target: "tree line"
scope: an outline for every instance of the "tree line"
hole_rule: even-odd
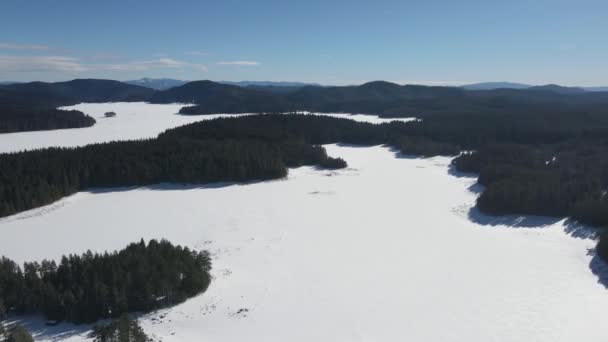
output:
[[[85,188],[152,184],[160,182],[185,182],[240,181],[284,178],[288,167],[311,165],[336,168],[347,166],[343,160],[328,157],[320,145],[337,142],[368,145],[387,144],[406,154],[425,155],[457,155],[461,150],[469,151],[455,159],[454,164],[457,170],[480,173],[479,182],[487,187],[478,200],[478,208],[489,214],[527,214],[567,216],[584,223],[602,226],[607,224],[606,181],[607,177],[608,113],[598,107],[584,111],[567,107],[555,112],[539,108],[532,112],[435,114],[410,122],[394,122],[378,125],[331,117],[290,114],[269,114],[217,119],[199,122],[168,130],[155,139],[131,142],[116,142],[69,149],[51,149],[0,155],[0,217],[46,204]]]
[[[60,262],[45,260],[41,262],[25,262],[22,268],[12,261],[4,257],[0,261],[0,318],[10,312],[21,314],[42,314],[50,320],[65,321],[77,323],[90,323],[100,319],[117,317],[126,312],[148,312],[155,309],[179,303],[206,290],[211,280],[209,272],[211,268],[210,258],[207,252],[197,252],[181,246],[175,246],[165,240],[157,241],[151,239],[147,245],[143,240],[138,243],[133,243],[118,252],[100,254],[89,251],[81,255],[73,255],[63,256]]]
[[[195,105],[181,108],[180,113],[190,115],[220,113],[252,113],[302,111],[325,112],[360,113],[378,115],[382,117],[425,117],[429,115],[458,114],[457,115],[482,113],[491,115],[502,114],[507,115],[536,112],[557,112],[567,109],[573,109],[587,111],[608,106],[608,92],[598,92],[572,91],[568,88],[556,86],[546,87],[532,87],[528,89],[501,89],[477,91],[454,87],[407,85],[400,85],[383,81],[375,81],[356,86],[318,86],[280,87],[282,91],[277,91],[276,87],[242,87],[208,81],[193,81],[177,87],[154,93],[150,98],[151,103],[190,103]]]

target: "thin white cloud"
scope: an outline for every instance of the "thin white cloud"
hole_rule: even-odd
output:
[[[217,62],[218,65],[227,65],[246,66],[258,66],[260,63],[256,61],[220,61],[222,62]]]
[[[0,43],[0,49],[19,50],[49,50],[52,49],[48,46],[44,45],[22,44],[4,43]]]
[[[51,71],[75,73],[100,70],[113,71],[145,71],[153,69],[161,69],[165,68],[176,69],[184,69],[195,70],[201,72],[206,72],[207,68],[205,65],[180,61],[169,58],[161,58],[153,60],[128,62],[124,63],[96,64],[98,63],[83,63],[79,58],[60,56],[24,56],[0,55],[0,72],[38,72],[42,71],[47,72]]]
[[[122,58],[124,57],[118,54],[103,52],[98,52],[91,55],[81,57],[83,58],[81,59],[94,61],[113,60],[117,60]]]
[[[108,70],[121,71],[141,71],[153,69],[158,68],[169,68],[180,69],[189,68],[205,72],[208,70],[206,66],[202,64],[185,62],[176,60],[169,58],[159,58],[159,59],[144,61],[138,61],[126,63],[118,64],[108,64],[103,67]]]
[[[14,56],[0,55],[0,71],[5,72],[26,72],[49,71],[55,71],[75,73],[79,72],[83,72],[91,70],[88,66],[81,63],[75,58],[60,56]]]

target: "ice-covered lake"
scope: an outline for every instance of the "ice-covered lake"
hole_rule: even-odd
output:
[[[178,115],[179,110],[185,104],[152,104],[141,102],[119,102],[115,103],[85,103],[61,108],[68,110],[79,110],[96,119],[96,124],[90,127],[74,129],[65,129],[31,132],[21,132],[5,134],[0,134],[0,153],[34,149],[52,146],[71,147],[109,141],[152,138],[167,129],[198,121],[222,117],[236,116],[231,114],[193,115]],[[357,114],[323,113],[308,113],[315,115],[323,115],[337,117],[344,117],[359,121],[375,123],[389,122],[394,120],[403,121],[411,121],[415,118],[386,119],[375,116]],[[117,117],[105,118],[104,114],[110,111],[117,113]]]
[[[139,318],[145,332],[166,342],[225,341],[446,341],[606,341],[605,314],[608,303],[608,292],[590,269],[592,240],[574,236],[563,221],[541,218],[521,220],[485,217],[470,211],[477,195],[474,178],[449,173],[450,158],[407,159],[382,146],[368,147],[326,145],[329,155],[346,159],[350,167],[336,172],[306,167],[292,169],[286,179],[245,184],[177,185],[166,184],[140,188],[101,189],[77,194],[46,207],[15,215],[0,221],[0,253],[19,261],[49,258],[90,249],[97,251],[118,249],[141,238],[166,238],[175,243],[213,252],[213,282],[206,293],[177,306]],[[42,341],[57,340],[79,341],[85,339],[87,326],[46,327],[36,319],[27,322]],[[62,144],[61,134],[48,144]]]

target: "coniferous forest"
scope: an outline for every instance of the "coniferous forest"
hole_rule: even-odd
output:
[[[20,314],[41,313],[50,320],[63,320],[76,323],[88,323],[105,318],[118,317],[127,312],[145,312],[179,303],[206,290],[211,280],[209,272],[211,268],[209,255],[205,252],[199,252],[173,245],[169,242],[152,240],[147,245],[143,240],[138,243],[132,243],[121,251],[101,254],[89,252],[79,255],[63,256],[58,264],[53,261],[45,260],[41,262],[25,262],[22,268],[7,258],[0,258],[0,315],[6,315],[8,311]]]
[[[293,103],[309,103],[308,109],[372,112],[380,109],[384,116],[405,116],[412,110],[422,110],[419,121],[372,124],[331,117],[291,114],[269,114],[217,119],[199,122],[168,130],[154,139],[96,144],[74,148],[52,148],[0,155],[0,217],[45,205],[81,190],[98,187],[139,186],[163,182],[200,183],[223,181],[239,182],[283,178],[290,168],[305,165],[336,169],[347,167],[345,160],[328,156],[321,144],[342,143],[366,145],[386,144],[402,154],[423,156],[452,155],[454,170],[479,174],[478,182],[486,188],[477,199],[477,207],[483,212],[494,215],[519,214],[568,217],[581,223],[602,227],[608,227],[608,111],[603,96],[556,96],[545,91],[474,93],[445,89],[411,87],[403,90],[385,82],[326,90],[308,87],[281,95],[291,101],[260,101],[271,97],[205,82],[203,86],[212,88],[212,95],[194,98],[199,103],[208,102],[227,111],[268,111],[294,109]],[[146,311],[177,303],[206,289],[209,282],[209,260],[206,254],[195,253],[164,241],[139,242],[117,253],[73,255],[64,257],[58,265],[53,262],[27,263],[22,268],[6,258],[0,261],[0,319],[10,311],[18,313],[42,313],[50,319],[82,323],[112,317],[131,311]],[[199,93],[195,85],[162,93],[140,93],[139,89],[124,89],[111,96],[121,96],[122,91],[153,97],[158,102],[185,100]],[[115,341],[121,328],[137,333],[137,327],[123,319],[98,329],[95,338],[100,341]],[[27,119],[27,128],[18,121],[0,120],[0,131],[36,129],[36,120]],[[596,250],[599,257],[608,262],[608,232],[600,235]],[[200,113],[201,105],[182,109],[187,114]],[[39,127],[55,127],[60,120],[56,118]],[[70,98],[93,96],[93,90]],[[409,104],[405,107],[389,98],[397,98]],[[80,122],[82,115],[75,113],[73,122]],[[25,339],[17,328],[12,335]],[[71,112],[57,111],[57,117]],[[39,111],[53,111],[41,106]]]
[[[0,195],[0,217],[50,203],[85,188],[155,184],[161,182],[201,183],[219,181],[244,181],[284,178],[288,167],[311,165],[330,168],[346,167],[345,161],[327,156],[321,144],[338,142],[364,145],[387,144],[406,154],[429,156],[438,155],[457,155],[464,150],[454,161],[454,167],[460,171],[479,173],[479,182],[487,188],[478,199],[478,208],[489,214],[524,214],[568,216],[582,223],[603,226],[608,223],[606,192],[608,188],[608,115],[598,108],[583,112],[575,110],[518,112],[508,115],[496,113],[438,114],[425,116],[422,120],[377,125],[330,117],[289,114],[270,114],[217,119],[195,123],[168,130],[155,139],[99,144],[76,148],[53,148],[0,155]]]
[[[0,133],[7,133],[23,131],[31,131],[70,128],[77,128],[88,127],[94,125],[96,121],[91,117],[79,111],[73,110],[61,110],[52,108],[48,109],[24,108],[6,108],[0,108]]]

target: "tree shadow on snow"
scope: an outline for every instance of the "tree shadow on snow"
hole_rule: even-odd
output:
[[[283,180],[281,179],[276,179],[272,180],[264,180],[241,182],[224,182],[202,183],[198,184],[192,183],[160,183],[149,185],[125,186],[111,187],[89,188],[82,191],[94,194],[100,194],[109,193],[130,191],[138,189],[140,190],[163,191],[183,190],[206,189],[216,189],[235,186],[245,186]]]
[[[595,227],[583,224],[580,223],[572,219],[566,219],[564,223],[564,231],[570,236],[575,238],[586,239],[595,239],[599,238],[599,230]]]
[[[522,227],[529,228],[544,228],[563,220],[563,228],[565,233],[571,237],[575,238],[596,240],[599,236],[599,230],[594,227],[582,224],[574,220],[556,217],[517,215],[493,216],[481,213],[477,208],[474,207],[469,210],[468,217],[471,221],[482,225],[499,226],[499,225],[518,228]],[[599,257],[594,249],[590,249],[587,254],[592,256],[589,265],[591,272],[598,278],[598,282],[608,289],[608,264]]]
[[[563,218],[542,216],[524,215],[510,215],[494,216],[485,214],[475,207],[470,208],[467,216],[469,220],[475,223],[486,226],[504,226],[516,228],[543,228],[554,224],[564,219]]]
[[[35,340],[63,341],[71,337],[85,334],[92,329],[92,325],[87,324],[77,325],[70,323],[61,323],[55,326],[47,326],[45,320],[40,316],[26,316],[22,317],[15,317],[7,320],[8,325],[19,324],[26,328],[33,336]]]
[[[544,228],[557,223],[563,220],[563,228],[565,233],[571,237],[583,239],[592,239],[596,240],[599,236],[599,230],[595,227],[582,224],[570,218],[527,215],[507,215],[495,216],[482,213],[477,207],[471,207],[467,215],[469,220],[475,223],[486,226],[503,226],[515,228]],[[588,254],[592,256],[589,267],[593,274],[598,277],[598,282],[608,289],[608,264],[599,257],[594,249],[589,249]],[[458,178],[475,178],[479,176],[475,173],[469,173],[458,171],[454,165],[450,164],[448,168],[448,174]],[[471,192],[479,195],[484,191],[485,187],[477,182],[466,188]]]
[[[335,145],[339,147],[359,148],[367,148],[377,146],[379,145],[371,145],[359,144],[345,143],[339,142],[335,144]]]
[[[400,159],[408,159],[413,160],[422,159],[426,159],[425,157],[421,155],[411,154],[406,154],[402,152],[401,151],[401,150],[393,146],[387,146],[389,150],[389,151],[393,153],[395,158]]]
[[[478,195],[482,193],[485,189],[485,186],[482,185],[478,183],[475,183],[471,185],[466,189],[473,193]]]
[[[604,288],[608,289],[608,264],[601,259],[597,254],[595,249],[589,249],[588,254],[592,256],[589,266],[593,274],[598,277],[598,283],[603,284]]]
[[[479,175],[477,173],[469,172],[464,172],[457,170],[456,166],[454,164],[450,163],[448,167],[448,174],[457,178],[477,178]]]
[[[588,239],[598,239],[599,230],[594,227],[582,224],[572,219],[561,217],[526,215],[505,215],[495,216],[482,213],[477,207],[471,207],[468,212],[468,216],[469,220],[475,223],[486,226],[504,226],[516,228],[544,228],[555,224],[563,220],[562,226],[566,234],[573,238]]]

